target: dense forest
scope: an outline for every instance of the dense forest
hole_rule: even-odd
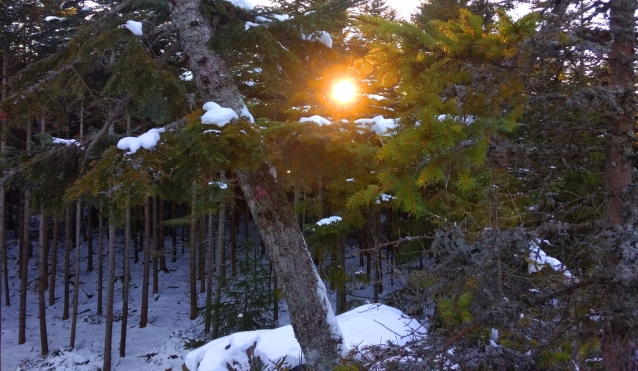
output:
[[[188,258],[188,308],[190,320],[204,323],[192,346],[236,332],[277,326],[280,300],[285,300],[291,323],[310,370],[635,370],[638,366],[638,202],[636,144],[636,0],[524,1],[424,0],[409,20],[402,20],[388,0],[275,0],[269,7],[238,0],[3,0],[0,4],[2,99],[0,106],[0,301],[3,329],[18,327],[18,344],[26,343],[27,297],[36,293],[41,357],[50,356],[47,328],[55,321],[70,321],[69,350],[77,346],[76,328],[83,277],[97,270],[96,315],[104,319],[105,332],[102,370],[112,370],[113,325],[120,325],[119,357],[126,357],[127,328],[148,326],[149,299],[158,301],[160,278],[170,280],[172,263]],[[343,338],[334,317],[363,302],[349,289],[353,284],[371,287],[371,302],[388,304],[423,322],[428,332],[403,346],[381,345],[368,349],[369,358],[344,353]],[[333,85],[346,80],[357,91],[353,99],[335,100]],[[6,307],[17,307],[19,324],[4,322]],[[406,278],[403,286],[384,285],[397,271]],[[132,287],[141,289],[138,308],[128,304]],[[346,261],[354,251],[359,271],[346,271]],[[131,279],[131,265],[143,267],[139,281]],[[63,305],[61,318],[50,319],[52,306]],[[10,284],[20,288],[17,302],[10,297]],[[134,310],[140,323],[127,323]]]

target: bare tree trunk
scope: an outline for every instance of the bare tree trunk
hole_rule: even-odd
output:
[[[307,365],[321,371],[332,370],[337,363],[343,349],[343,338],[326,294],[326,290],[315,268],[300,229],[295,220],[285,193],[275,181],[265,164],[251,172],[237,171],[238,180],[259,229],[268,249],[287,301],[290,311],[291,320],[296,337],[306,358]],[[214,101],[222,106],[231,108],[240,113],[245,106],[241,95],[225,62],[207,46],[212,34],[207,21],[200,12],[200,0],[184,0],[169,3],[172,20],[178,30],[182,49],[188,58],[189,68],[193,71],[199,92],[203,99]]]
[[[197,190],[196,182],[194,181],[192,186],[191,209],[190,242],[189,240],[190,255],[189,259],[190,271],[190,319],[193,320],[197,318],[197,291],[196,268],[196,212]]]
[[[234,203],[230,205],[231,209],[230,228],[230,236],[231,258],[231,275],[234,277],[237,273],[236,260],[237,240],[236,236],[237,230],[237,211],[236,206]]]
[[[49,306],[54,305],[55,301],[55,287],[56,283],[57,261],[57,250],[59,239],[59,216],[57,213],[53,215],[53,234],[52,239],[51,262],[51,269],[49,287]]]
[[[212,212],[208,214],[208,227],[207,250],[206,252],[207,256],[206,288],[205,321],[205,325],[204,332],[207,336],[210,333],[211,323],[212,287],[213,277],[213,261],[214,239],[214,225],[213,214]]]
[[[65,209],[65,231],[64,254],[64,278],[63,309],[62,320],[65,320],[69,318],[69,308],[70,274],[70,259],[71,237],[71,223],[70,216],[71,218],[70,206],[66,204]]]
[[[46,244],[47,244],[45,231],[46,229],[46,218],[44,209],[41,205],[39,232],[39,243],[40,247],[39,252],[39,279],[38,298],[39,320],[41,347],[41,355],[45,356],[49,354],[47,331],[46,316],[45,287],[44,283],[47,282],[47,267]]]
[[[607,137],[607,155],[605,163],[604,178],[607,191],[606,217],[612,226],[618,227],[635,225],[635,217],[630,211],[630,207],[636,205],[635,192],[626,192],[632,183],[632,161],[635,156],[633,147],[635,141],[637,105],[635,87],[635,65],[636,21],[635,16],[637,4],[635,0],[610,0],[610,29],[613,39],[609,56],[610,92],[615,95],[617,107],[610,118],[611,123]],[[603,367],[608,370],[630,371],[635,370],[638,365],[637,353],[638,341],[629,325],[626,317],[621,315],[607,319],[601,344],[603,359]]]
[[[169,229],[171,229],[171,262],[176,262],[177,260],[177,226],[173,226]],[[171,219],[175,220],[176,216],[176,203],[175,201],[171,201]]]
[[[19,320],[19,335],[18,344],[24,344],[26,341],[26,308],[27,288],[29,245],[29,233],[30,209],[29,205],[30,201],[30,192],[27,188],[24,192],[23,230],[21,258],[20,265],[20,274],[21,278],[20,293]],[[27,120],[26,149],[29,153],[31,149],[31,120],[30,116]]]
[[[121,357],[125,357],[126,349],[127,323],[128,321],[129,301],[130,264],[130,237],[131,239],[130,226],[131,219],[130,212],[130,201],[127,197],[125,208],[125,222],[124,245],[123,287],[123,298],[122,309],[121,332],[119,353]]]
[[[8,273],[6,269],[7,267],[7,261],[6,228],[6,223],[5,219],[6,211],[6,206],[5,202],[6,194],[4,181],[0,181],[0,274],[0,282],[0,286],[4,284],[5,305],[10,306],[9,296]],[[6,149],[6,135],[5,133],[6,123],[4,119],[0,128],[0,161],[4,162],[4,153]],[[5,53],[3,55],[2,90],[2,100],[6,99],[6,75],[8,67],[8,59]]]
[[[198,272],[200,283],[200,293],[205,293],[205,264],[206,260],[205,245],[205,238],[206,226],[205,215],[202,215],[199,219],[199,228],[198,251]]]
[[[221,316],[220,317],[221,301],[221,291],[223,284],[223,279],[222,275],[223,265],[225,264],[223,251],[225,247],[224,236],[225,238],[225,206],[222,202],[219,209],[218,218],[217,238],[215,264],[216,263],[215,271],[216,275],[215,292],[215,307],[213,317],[213,327],[212,336],[214,339],[219,337],[219,331]],[[220,174],[220,182],[225,182],[225,175],[223,171]]]
[[[103,301],[103,208],[100,202],[98,213],[98,272],[97,305],[97,315],[102,315]]]
[[[93,209],[89,206],[87,206],[86,236],[85,237],[87,241],[87,272],[92,272],[94,268],[93,265],[93,237],[92,233],[93,229]]]
[[[153,278],[152,293],[156,295],[159,291],[159,252],[158,229],[158,217],[157,196],[154,195],[152,199],[152,229],[153,251],[152,258]]]
[[[150,262],[151,217],[150,204],[150,197],[146,195],[144,201],[144,259],[142,291],[141,305],[140,322],[139,324],[140,328],[146,327],[148,320],[148,288],[149,284]]]
[[[338,279],[336,283],[336,314],[340,314],[345,312],[347,307],[346,288],[346,282],[344,278],[346,273],[345,268],[345,243],[340,237],[337,242],[335,247],[336,251],[336,262],[337,268],[343,273],[338,275]]]
[[[111,211],[109,218],[109,238],[108,271],[107,296],[105,326],[105,337],[103,357],[104,358],[102,370],[107,371],[111,371],[112,347],[113,313],[114,311],[114,292],[115,268],[115,226],[113,223],[113,215]]]
[[[166,273],[170,272],[166,265],[165,237],[164,216],[164,207],[165,201],[161,198],[158,199],[159,204],[158,227],[158,239],[159,261],[159,269]]]
[[[74,293],[73,294],[73,308],[71,324],[70,347],[74,349],[76,332],[79,299],[80,283],[80,266],[81,234],[81,220],[82,216],[81,203],[78,199],[76,203],[76,226],[75,233],[76,231],[75,262]]]

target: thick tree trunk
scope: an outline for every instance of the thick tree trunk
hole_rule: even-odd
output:
[[[159,204],[158,225],[158,242],[159,264],[159,269],[166,273],[170,272],[166,265],[165,237],[164,216],[165,211],[164,207],[165,201],[161,198],[158,199]]]
[[[46,244],[47,244],[45,231],[46,229],[46,219],[44,209],[44,207],[41,207],[39,226],[39,243],[40,247],[39,252],[39,277],[38,300],[40,334],[41,346],[41,355],[45,356],[49,354],[46,318],[45,286],[45,282],[47,282],[47,265]]]
[[[5,201],[6,195],[4,181],[0,181],[0,285],[4,284],[5,305],[9,307],[9,294],[8,275],[6,269],[7,265],[6,242],[6,221],[5,223],[6,207]],[[3,161],[6,147],[5,123],[3,120],[0,130],[0,161]],[[6,94],[5,83],[6,78],[7,58],[6,53],[3,57],[3,89],[2,91],[3,101]]]
[[[109,218],[109,226],[108,239],[109,243],[108,264],[107,300],[106,307],[105,330],[105,336],[103,362],[102,370],[107,371],[111,370],[112,335],[113,323],[114,301],[115,260],[115,227],[112,221],[114,216],[111,214]]]
[[[76,207],[76,228],[75,265],[74,289],[73,300],[73,306],[71,330],[70,341],[70,347],[74,349],[77,322],[79,299],[80,273],[80,261],[81,239],[81,218],[82,214],[81,207],[81,202],[77,200]]]
[[[636,22],[635,15],[637,5],[635,0],[610,0],[610,30],[613,36],[613,40],[609,57],[610,81],[609,88],[616,97],[616,106],[612,117],[607,140],[607,153],[604,176],[607,192],[606,215],[608,221],[615,227],[633,225],[636,221],[630,211],[630,207],[635,205],[635,195],[628,191],[628,186],[632,184],[632,158],[635,154],[632,147],[635,140],[637,107],[635,86],[636,82],[634,71],[635,63]],[[605,369],[624,371],[636,370],[638,363],[637,353],[638,341],[624,316],[607,319],[601,346],[603,355],[603,365]]]
[[[300,229],[296,223],[285,193],[275,181],[265,164],[252,172],[237,171],[237,175],[240,185],[267,247],[289,307],[292,325],[296,336],[308,365],[320,371],[332,370],[338,361],[343,347],[343,337],[338,326],[326,294],[326,290],[313,264]],[[172,20],[178,30],[181,44],[189,62],[189,68],[193,71],[199,92],[204,100],[210,100],[239,112],[244,106],[244,102],[229,70],[222,59],[207,47],[211,34],[207,21],[200,12],[200,0],[169,1]]]
[[[206,223],[206,216],[202,215],[199,219],[199,227],[198,250],[198,274],[200,282],[200,293],[205,293],[205,264],[206,260],[205,245]]]
[[[119,353],[121,357],[125,357],[126,351],[126,347],[127,325],[129,305],[128,301],[129,297],[130,266],[130,236],[131,238],[130,225],[131,220],[130,211],[130,202],[127,198],[125,208],[125,224],[124,247],[123,286],[123,298],[122,309],[121,332]]]
[[[139,324],[140,328],[146,327],[148,320],[148,292],[150,268],[150,251],[151,229],[151,224],[150,197],[146,196],[144,200],[144,220],[145,218],[144,227],[144,259],[142,291],[141,306],[140,320]]]
[[[177,226],[173,226],[170,228],[171,232],[171,262],[176,262],[177,260]],[[172,200],[171,205],[171,219],[176,219],[176,202]]]

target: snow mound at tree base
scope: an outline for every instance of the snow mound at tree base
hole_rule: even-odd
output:
[[[188,353],[185,359],[185,367],[191,371],[210,371],[247,370],[251,369],[251,365],[264,365],[266,370],[274,370],[276,365],[283,361],[290,367],[294,367],[304,362],[300,347],[294,336],[291,324],[275,329],[240,332],[217,339],[199,348]],[[426,334],[423,326],[416,320],[406,316],[399,310],[388,306],[376,304],[368,304],[354,309],[336,317],[344,337],[346,351],[363,348],[367,346],[384,344],[391,342],[395,344],[402,345],[417,336]]]

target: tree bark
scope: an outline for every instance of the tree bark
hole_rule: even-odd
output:
[[[41,355],[45,356],[49,354],[46,318],[45,285],[47,281],[47,266],[46,243],[47,245],[45,229],[46,231],[46,218],[44,209],[41,205],[39,232],[39,277],[38,300],[39,321],[41,346]]]
[[[202,215],[199,219],[199,227],[198,250],[198,272],[200,283],[200,294],[205,292],[205,269],[206,257],[205,246],[206,237],[205,239],[206,231],[206,216]]]
[[[296,223],[284,191],[275,182],[265,163],[252,172],[237,171],[238,180],[259,229],[267,247],[289,307],[294,333],[300,345],[308,366],[313,367],[320,371],[332,370],[337,363],[343,348],[343,337],[338,326],[326,294],[326,290],[313,264],[300,229]],[[169,1],[172,20],[178,30],[180,42],[194,76],[201,97],[240,112],[245,105],[231,73],[222,59],[207,46],[211,36],[207,21],[200,12],[200,0]]]
[[[107,295],[105,326],[105,337],[103,357],[104,358],[102,370],[107,371],[111,371],[112,332],[113,326],[114,298],[115,263],[115,227],[112,221],[113,219],[112,213],[109,218],[109,239],[108,270]]]
[[[119,353],[121,357],[125,357],[126,348],[127,325],[129,305],[128,301],[129,297],[130,266],[130,224],[131,220],[130,211],[130,202],[127,198],[125,208],[125,224],[124,247],[123,286],[123,298],[122,309],[121,332]]]
[[[170,272],[166,265],[165,237],[164,216],[165,211],[164,207],[165,201],[161,198],[158,199],[159,204],[158,225],[158,242],[159,264],[159,269],[166,273]]]
[[[87,272],[92,272],[94,268],[93,265],[93,237],[92,233],[93,223],[93,210],[91,207],[87,207],[87,211],[86,232],[85,238],[87,241]]]
[[[205,318],[205,325],[204,332],[207,336],[210,333],[211,323],[212,287],[213,279],[213,261],[214,239],[214,223],[213,214],[211,211],[208,215],[208,224],[207,253],[206,291]]]
[[[59,239],[59,216],[57,213],[53,215],[53,231],[52,242],[51,259],[51,263],[49,287],[49,306],[54,305],[55,301],[55,287],[56,283],[57,261],[57,250]]]
[[[144,224],[144,259],[142,291],[141,305],[140,322],[139,324],[140,328],[146,327],[148,320],[148,292],[150,268],[150,256],[151,222],[150,197],[147,195],[144,200],[144,217],[145,221]]]
[[[100,203],[98,213],[98,276],[97,299],[97,315],[102,315],[103,301],[103,207]]]
[[[197,189],[196,182],[194,181],[192,186],[191,205],[191,217],[189,245],[190,253],[189,261],[190,271],[190,319],[193,320],[197,318],[197,291],[196,268],[196,220],[197,222],[196,213]]]
[[[74,293],[73,296],[73,306],[71,330],[70,341],[70,347],[74,348],[75,341],[77,320],[79,300],[80,272],[81,229],[81,216],[82,218],[81,202],[78,200],[76,204],[76,226],[75,233],[76,231],[75,262]]]
[[[632,148],[635,140],[637,107],[635,87],[636,81],[634,71],[635,61],[636,23],[635,14],[637,5],[635,0],[610,0],[610,29],[613,39],[609,56],[610,83],[609,88],[616,98],[616,107],[610,119],[611,124],[607,136],[607,154],[605,164],[604,177],[607,190],[606,218],[614,228],[636,223],[635,217],[629,208],[636,203],[635,195],[628,191],[628,186],[632,184],[632,158],[635,154]],[[635,370],[638,363],[636,356],[638,342],[625,317],[607,318],[601,346],[603,355],[603,367],[608,370]]]
[[[8,275],[6,269],[7,265],[6,261],[7,257],[6,250],[6,221],[5,223],[6,207],[5,201],[6,195],[4,181],[0,181],[0,281],[0,285],[4,284],[5,305],[9,307],[9,294]],[[6,122],[4,119],[0,128],[0,161],[4,163],[4,154],[6,147],[6,137],[5,132]],[[6,90],[5,86],[6,82],[7,58],[6,53],[3,56],[3,79],[2,98],[4,101],[6,94]]]
[[[63,309],[62,320],[65,320],[69,318],[69,307],[70,273],[70,259],[71,237],[71,222],[70,218],[71,216],[70,209],[69,205],[65,205],[65,233],[64,256],[64,282],[63,305]]]
[[[22,247],[20,263],[20,272],[21,282],[20,289],[19,322],[19,329],[18,344],[24,344],[26,341],[26,310],[27,288],[28,267],[29,249],[29,230],[30,210],[29,206],[30,200],[30,192],[27,188],[24,193],[23,226],[22,230],[23,234],[22,239]],[[27,125],[26,148],[27,152],[30,152],[31,148],[31,119],[27,117]]]
[[[221,307],[221,297],[223,281],[222,272],[224,263],[225,264],[223,251],[225,246],[224,240],[225,230],[224,231],[225,223],[225,205],[222,203],[219,210],[218,217],[218,221],[217,238],[215,262],[216,264],[215,271],[216,275],[215,292],[215,302],[213,320],[213,327],[212,336],[214,340],[220,336],[219,331],[221,317],[220,313]],[[225,175],[223,171],[220,174],[220,182],[225,182]]]
[[[177,226],[174,225],[170,228],[171,232],[171,262],[176,262],[177,260]],[[171,219],[176,219],[176,203],[175,201],[171,201]]]
[[[157,208],[158,197],[154,195],[152,199],[152,230],[153,250],[152,259],[153,277],[152,294],[157,294],[159,291],[159,251],[158,228],[158,206]]]

